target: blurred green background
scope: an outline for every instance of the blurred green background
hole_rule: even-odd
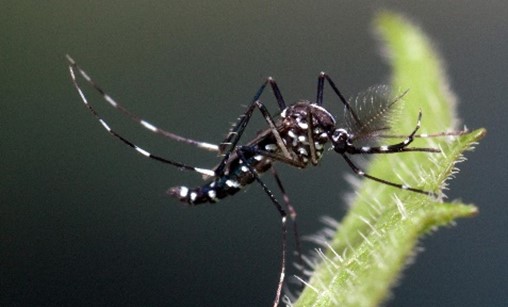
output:
[[[287,103],[302,99],[314,99],[318,72],[327,71],[348,97],[374,84],[389,83],[389,70],[373,37],[371,22],[376,11],[386,8],[402,12],[416,22],[432,37],[446,62],[451,84],[460,99],[459,114],[469,128],[487,127],[489,133],[475,151],[466,155],[471,160],[458,166],[463,170],[452,183],[448,196],[477,204],[481,215],[425,238],[421,245],[426,249],[406,271],[388,306],[504,306],[508,300],[508,230],[506,140],[508,49],[508,2],[499,1],[376,1],[261,1],[240,3],[236,1],[79,1],[2,1],[0,16],[0,145],[0,306],[110,305],[223,306],[265,306],[271,303],[278,276],[280,256],[280,220],[266,196],[256,184],[216,205],[187,208],[164,194],[167,188],[177,185],[200,185],[200,177],[143,158],[109,136],[82,105],[70,81],[64,54],[69,53],[116,99],[151,122],[176,133],[201,140],[219,142],[267,75],[277,79]],[[324,227],[319,218],[325,215],[340,219],[347,209],[344,195],[353,189],[343,177],[351,172],[339,157],[329,152],[318,167],[302,171],[282,166],[278,169],[298,213],[300,232],[309,236]],[[153,136],[109,108],[90,90],[90,98],[111,125],[142,147],[171,158],[209,168],[219,160],[212,154]],[[324,102],[338,115],[341,110],[328,90]],[[275,111],[275,102],[269,94],[263,100]],[[263,125],[257,119],[250,135]],[[424,114],[423,125],[433,117]],[[304,243],[307,253],[315,246]]]

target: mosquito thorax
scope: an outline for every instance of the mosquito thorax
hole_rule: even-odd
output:
[[[281,137],[287,147],[300,162],[306,164],[310,161],[314,166],[322,156],[324,150],[324,146],[329,140],[328,135],[329,131],[333,131],[335,127],[335,119],[327,110],[320,106],[306,101],[301,101],[284,109],[280,114],[282,122],[280,130]]]

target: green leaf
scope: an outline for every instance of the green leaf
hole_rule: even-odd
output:
[[[363,180],[358,188],[350,209],[330,241],[325,246],[326,252],[318,253],[320,259],[306,287],[294,306],[377,306],[389,297],[391,287],[395,284],[405,266],[413,255],[420,237],[439,226],[451,224],[457,218],[477,215],[477,207],[456,202],[449,203],[425,195],[398,189],[369,180]],[[388,58],[392,67],[392,89],[409,90],[405,96],[401,112],[393,124],[399,134],[409,134],[415,127],[420,109],[423,115],[420,133],[433,133],[457,130],[458,121],[456,117],[455,98],[449,89],[440,59],[429,40],[419,29],[401,16],[388,12],[383,12],[376,17],[375,25],[382,41],[384,53]],[[486,132],[483,128],[463,135],[418,139],[411,146],[440,148],[443,153],[430,153],[412,152],[389,155],[375,155],[368,166],[367,173],[390,181],[403,183],[416,188],[439,193],[446,185],[446,180],[457,172],[455,164],[464,160],[461,153],[473,147]]]

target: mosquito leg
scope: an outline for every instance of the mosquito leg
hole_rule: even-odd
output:
[[[435,153],[439,153],[442,151],[437,148],[428,148],[412,147],[408,148],[404,147],[400,148],[389,148],[389,146],[385,146],[369,147],[370,146],[357,147],[349,146],[347,150],[347,154],[387,154],[407,152],[420,152]]]
[[[286,108],[286,104],[282,96],[278,86],[275,80],[274,81],[272,77],[269,77],[267,81],[270,83],[273,93],[276,99],[279,106],[279,111],[281,112]]]
[[[350,112],[353,118],[359,126],[361,126],[361,122],[349,103],[338,88],[337,87],[330,77],[325,72],[321,72],[318,78],[318,82],[317,99],[316,103],[320,106],[321,106],[323,102],[324,80],[328,82],[332,89],[339,98],[340,100],[344,105],[348,112]]]
[[[417,124],[415,128],[412,133],[408,136],[398,135],[377,135],[377,137],[384,138],[406,138],[404,141],[396,144],[386,146],[370,147],[366,147],[356,148],[352,146],[347,150],[348,153],[353,154],[369,154],[388,153],[411,152],[421,152],[440,153],[441,150],[434,148],[415,148],[417,147],[407,148],[407,146],[416,138],[430,138],[448,136],[458,136],[463,135],[469,133],[467,129],[460,131],[443,132],[439,133],[429,134],[416,134],[420,127],[422,114],[420,110],[419,114]]]
[[[429,134],[417,134],[413,135],[413,138],[431,138],[438,137],[455,136],[459,136],[467,134],[470,132],[468,129],[463,129],[465,130],[453,131],[444,132]],[[384,138],[404,138],[408,136],[403,135],[377,135],[377,137]]]
[[[413,142],[414,136],[419,129],[421,124],[422,113],[420,109],[418,116],[417,123],[414,129],[411,134],[407,136],[405,140],[399,143],[390,145],[375,147],[361,147],[359,150],[353,146],[349,146],[347,152],[351,154],[360,153],[366,153],[364,154],[373,153],[394,153],[404,151],[414,151],[437,152],[441,152],[430,148],[426,149],[422,148],[417,148],[420,150],[405,150],[407,146]]]
[[[282,252],[281,267],[278,284],[276,289],[276,293],[273,304],[273,307],[277,307],[279,304],[283,285],[285,277],[286,262],[287,254],[287,214],[271,191],[266,185],[260,178],[256,171],[250,164],[244,155],[241,149],[237,149],[236,152],[238,156],[254,177],[256,181],[260,184],[262,188],[268,196],[279,214],[281,219],[282,237]]]
[[[283,142],[279,132],[278,131],[275,125],[275,123],[272,117],[266,108],[260,101],[256,101],[256,105],[261,112],[267,123],[269,124],[271,131],[275,138],[277,142],[278,147],[282,150],[283,154],[286,158],[291,159],[292,157],[284,142]]]
[[[265,150],[258,149],[251,146],[238,146],[237,149],[241,149],[244,153],[250,153],[254,155],[260,155],[271,159],[277,161],[299,168],[305,168],[306,164],[294,159],[286,158],[285,156]]]
[[[223,153],[225,152],[227,147],[234,149],[233,142],[235,138],[239,138],[238,133],[244,129],[250,119],[250,115],[252,114],[253,106],[259,99],[267,85],[270,84],[271,87],[278,104],[280,112],[286,108],[286,105],[278,86],[275,81],[272,77],[268,77],[266,80],[257,91],[246,112],[240,116],[235,124],[231,129],[227,136],[219,146],[220,152]]]
[[[323,102],[324,81],[325,72],[321,72],[318,78],[317,95],[316,100],[316,104],[320,106],[322,106]],[[339,95],[339,99],[342,95],[342,93],[340,97]]]
[[[342,154],[342,156],[353,171],[358,175],[384,184],[404,190],[406,190],[426,195],[431,196],[436,196],[436,193],[422,190],[421,189],[413,188],[407,185],[403,184],[396,183],[375,177],[368,174],[358,168],[346,154]]]
[[[88,102],[86,97],[80,88],[75,81],[75,77],[74,66],[70,65],[69,68],[72,79],[75,86],[82,100],[85,105],[93,115],[101,124],[107,132],[127,145],[134,149],[139,153],[146,157],[157,161],[175,166],[181,169],[188,170],[200,173],[207,176],[215,176],[215,172],[213,170],[191,166],[186,164],[167,159],[157,155],[152,154],[140,147],[131,142],[125,138],[109,127],[109,126],[102,118],[99,114]]]
[[[248,107],[245,113],[240,116],[237,122],[230,131],[227,137],[219,146],[219,152],[224,153],[224,158],[215,169],[218,174],[222,174],[225,166],[231,154],[235,149],[244,131],[250,120],[255,108],[258,108],[265,120],[268,124],[275,138],[276,138],[278,147],[282,150],[283,154],[290,160],[292,157],[282,139],[276,127],[273,118],[265,106],[259,99],[267,84],[271,86],[280,108],[285,109],[285,103],[277,85],[273,78],[269,77],[261,86],[258,90],[252,101]]]
[[[310,151],[310,160],[313,165],[317,165],[319,161],[318,158],[316,151],[316,147],[313,133],[314,129],[314,121],[312,113],[309,106],[309,108],[307,112],[307,122],[309,126],[307,130],[307,137],[309,145]]]
[[[383,146],[371,147],[366,146],[357,148],[353,146],[348,146],[347,153],[352,154],[384,154],[406,152],[419,152],[440,153],[441,150],[434,148],[416,148],[418,147],[407,148],[408,145],[413,142],[415,137],[416,133],[420,127],[422,114],[420,110],[419,114],[416,127],[409,136],[404,136],[406,139],[402,142],[396,144]]]
[[[75,70],[82,76],[84,80],[88,82],[92,87],[94,89],[102,95],[103,99],[116,109],[129,118],[142,126],[152,132],[168,138],[172,140],[185,143],[204,149],[217,152],[219,149],[218,145],[197,141],[177,135],[173,133],[157,127],[133,113],[124,107],[117,101],[115,100],[108,94],[68,55],[66,55],[71,71],[72,82],[82,97],[83,103],[88,104],[83,98],[82,91],[79,86],[74,71]]]
[[[293,232],[298,260],[299,269],[303,271],[304,265],[302,255],[301,243],[298,229],[296,221],[297,213],[295,209],[291,204],[288,196],[277,172],[272,165],[272,173],[280,190],[282,194],[283,198],[285,204],[293,225]]]

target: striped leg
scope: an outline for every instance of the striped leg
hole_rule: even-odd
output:
[[[346,154],[342,154],[342,156],[353,171],[358,175],[378,182],[391,186],[404,190],[406,190],[426,195],[434,197],[438,197],[436,193],[415,188],[409,187],[410,186],[404,184],[396,183],[372,176],[366,173],[362,170],[358,168]]]
[[[242,149],[237,149],[235,152],[242,161],[244,165],[248,168],[250,173],[252,173],[255,179],[260,185],[264,191],[268,196],[279,214],[281,219],[282,243],[281,249],[282,249],[281,263],[281,267],[279,276],[279,280],[277,285],[275,297],[273,303],[273,307],[277,307],[279,304],[282,291],[282,287],[285,279],[286,264],[287,252],[287,214],[276,198],[271,191],[266,185],[260,178],[255,169],[249,164],[247,159],[244,154]]]
[[[133,113],[128,110],[110,96],[68,55],[66,55],[71,71],[72,82],[80,94],[84,103],[88,104],[78,84],[74,71],[77,71],[83,78],[86,81],[91,85],[93,89],[100,93],[106,102],[126,116],[146,129],[154,133],[168,138],[172,140],[185,143],[211,151],[218,152],[219,148],[217,145],[198,141],[183,137],[173,133],[157,127]]]
[[[377,137],[390,138],[405,138],[405,140],[399,143],[390,145],[371,147],[363,146],[365,147],[359,147],[349,146],[347,152],[347,153],[352,154],[376,154],[389,153],[412,152],[419,152],[440,153],[441,151],[436,148],[419,148],[415,147],[407,148],[413,142],[415,138],[428,138],[448,136],[459,136],[468,133],[467,129],[460,131],[448,132],[444,132],[432,134],[421,134],[417,135],[416,133],[419,129],[421,125],[422,114],[420,110],[418,117],[417,124],[415,128],[409,136],[393,135],[380,135]]]
[[[411,151],[435,152],[439,153],[440,149],[428,148],[405,148],[413,142],[414,136],[421,126],[421,120],[422,114],[420,110],[416,126],[410,135],[406,136],[405,140],[397,144],[375,147],[362,147],[358,148],[348,144],[346,146],[345,152],[341,154],[353,171],[358,175],[375,181],[401,189],[436,197],[436,193],[410,187],[406,185],[392,182],[369,175],[362,170],[358,168],[346,154],[368,154],[391,153],[397,153]]]
[[[239,137],[238,135],[239,131],[243,131],[247,124],[254,108],[253,104],[255,104],[259,99],[267,85],[269,83],[279,106],[280,111],[286,108],[286,105],[277,84],[272,77],[268,77],[258,90],[253,99],[246,112],[240,116],[229,132],[227,136],[219,146],[220,152],[222,153],[226,152],[228,148],[234,148],[235,140],[238,141]]]
[[[316,105],[322,106],[323,102],[324,80],[328,82],[334,92],[339,98],[344,105],[347,111],[351,113],[352,117],[356,122],[360,126],[361,122],[349,103],[329,76],[329,75],[324,72],[321,72],[318,78],[318,83],[317,94]]]
[[[175,166],[179,168],[200,173],[207,176],[215,176],[215,172],[209,169],[191,166],[186,164],[167,159],[157,155],[152,154],[131,142],[119,134],[106,123],[99,114],[89,103],[86,97],[77,82],[75,71],[76,69],[81,74],[83,78],[89,82],[95,89],[102,93],[105,100],[115,107],[118,107],[125,114],[132,114],[121,107],[109,96],[102,91],[88,75],[80,68],[76,64],[73,59],[68,56],[67,57],[70,63],[69,68],[72,81],[81,98],[82,101],[88,109],[94,116],[110,134],[135,150],[139,153],[146,157],[157,161]],[[217,151],[219,147],[208,143],[200,142],[184,138],[159,129],[143,120],[139,119],[139,123],[143,126],[153,132],[161,134],[175,140],[185,142],[205,149]],[[133,116],[128,115],[134,120],[137,118],[134,114]]]
[[[440,150],[432,148],[413,148],[409,150],[406,147],[410,145],[414,141],[414,136],[421,126],[421,122],[422,114],[420,110],[418,117],[416,126],[410,135],[406,136],[405,140],[399,143],[389,145],[374,147],[362,147],[358,148],[352,145],[347,146],[346,152],[350,154],[367,154],[390,153],[396,153],[405,151],[413,151],[436,152],[440,152]]]
[[[295,240],[296,252],[297,253],[299,269],[303,271],[304,267],[302,255],[301,244],[299,233],[296,221],[297,213],[295,209],[291,204],[288,196],[283,186],[279,176],[274,167],[272,165],[272,173],[281,192],[283,197],[284,202],[286,206],[289,216],[292,221],[293,227],[293,235]]]
[[[460,136],[466,134],[470,132],[466,127],[464,130],[443,132],[428,134],[416,134],[412,137],[415,138],[432,138],[437,137],[456,136]],[[408,136],[400,135],[379,135],[376,137],[385,138],[404,138]]]
[[[277,144],[282,151],[284,156],[290,161],[292,157],[282,139],[275,125],[275,121],[263,103],[259,99],[268,84],[270,84],[281,111],[285,109],[286,105],[275,81],[272,77],[269,77],[261,86],[256,93],[245,113],[241,115],[224,140],[219,146],[219,152],[224,154],[224,158],[215,169],[216,173],[220,176],[222,174],[231,154],[237,149],[237,145],[250,120],[255,109],[259,109],[266,122],[267,122],[273,134],[277,141]]]

